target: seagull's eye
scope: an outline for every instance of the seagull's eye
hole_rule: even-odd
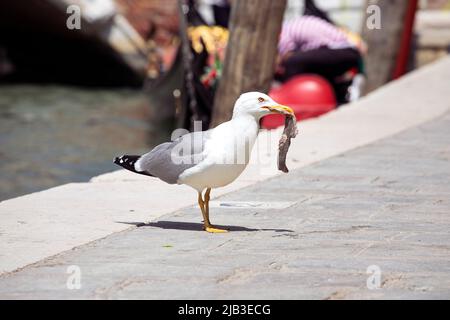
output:
[[[259,97],[258,100],[260,103],[261,103],[266,101],[267,100],[261,97]]]

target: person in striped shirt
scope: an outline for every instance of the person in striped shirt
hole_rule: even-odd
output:
[[[353,68],[359,68],[362,57],[356,43],[341,29],[332,24],[327,21],[315,16],[300,16],[284,23],[282,29],[279,40],[276,79],[286,81],[296,75],[303,74],[318,74],[324,77],[334,85],[336,78],[340,77]],[[338,101],[345,98],[340,98],[338,93]]]

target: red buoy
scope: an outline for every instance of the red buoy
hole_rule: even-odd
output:
[[[316,117],[335,109],[337,105],[337,101],[332,87],[328,81],[322,77],[317,75],[298,75],[279,87],[275,88],[270,91],[269,96],[277,102],[290,107],[294,110],[297,120],[304,120],[310,118]],[[261,124],[264,129],[274,129],[284,125],[284,116],[280,115],[270,115],[263,118]]]

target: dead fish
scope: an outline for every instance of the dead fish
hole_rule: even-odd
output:
[[[289,173],[286,163],[287,154],[291,144],[291,139],[295,138],[298,134],[297,122],[295,116],[291,115],[286,115],[285,120],[285,125],[284,130],[279,142],[278,166],[279,170],[285,173]]]

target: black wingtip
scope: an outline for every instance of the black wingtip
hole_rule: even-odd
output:
[[[119,166],[123,168],[133,172],[136,173],[149,176],[153,176],[152,175],[146,172],[136,171],[135,166],[136,162],[139,160],[140,156],[134,155],[122,155],[124,156],[116,157],[114,158],[113,162]]]
[[[133,155],[122,155],[124,156],[116,157],[114,158],[113,162],[118,165],[127,169],[130,170],[134,169],[134,165],[140,157],[141,156]]]

